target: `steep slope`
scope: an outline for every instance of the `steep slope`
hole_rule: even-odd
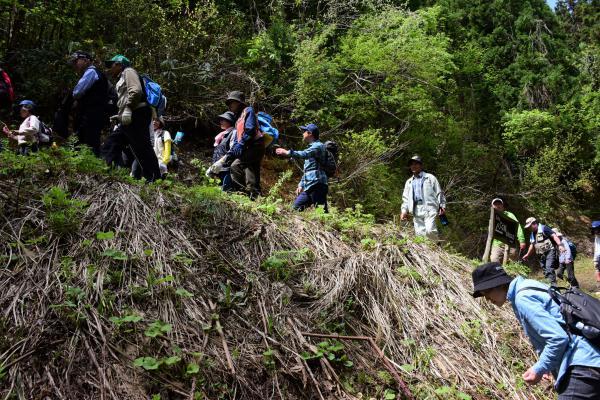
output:
[[[414,240],[393,226],[374,225],[369,217],[356,211],[296,215],[271,197],[254,203],[237,196],[225,196],[210,185],[184,187],[169,183],[141,185],[103,167],[91,157],[62,150],[26,159],[0,154],[0,336],[1,394],[3,398],[116,399],[266,399],[270,398],[311,399],[401,398],[402,382],[406,382],[415,398],[542,399],[551,395],[524,388],[519,376],[534,358],[509,310],[493,311],[469,296],[471,263],[420,240]],[[312,337],[308,333],[371,337],[388,358],[384,361],[369,341]]]

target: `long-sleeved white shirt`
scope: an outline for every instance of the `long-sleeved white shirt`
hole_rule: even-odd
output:
[[[17,133],[16,138],[19,145],[23,144],[32,143],[38,143],[38,134],[40,130],[40,122],[38,118],[34,115],[29,115],[21,124]]]
[[[595,235],[594,258],[593,256],[594,263],[597,268],[600,267],[600,235]]]
[[[438,209],[441,208],[446,208],[446,199],[439,183],[436,177],[431,174],[423,172],[422,179],[422,204]],[[415,204],[412,183],[414,176],[406,181],[403,193],[402,212],[413,213]]]

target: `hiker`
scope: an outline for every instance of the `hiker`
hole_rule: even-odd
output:
[[[218,116],[219,124],[221,132],[215,136],[213,156],[211,169],[215,172],[215,174],[221,181],[221,186],[224,191],[229,191],[233,189],[230,172],[230,164],[231,162],[227,154],[234,144],[236,137],[236,132],[234,126],[236,119],[234,113],[230,111],[228,111]]]
[[[592,235],[594,236],[594,251],[593,260],[594,266],[596,270],[595,275],[599,291],[600,289],[600,221],[592,221],[591,228]]]
[[[109,83],[107,78],[104,73],[93,64],[93,58],[89,53],[82,51],[77,51],[70,55],[70,62],[73,68],[81,77],[72,92],[73,100],[73,107],[77,110],[74,125],[74,130],[77,136],[79,144],[89,145],[95,155],[100,156],[100,145],[101,131],[108,123],[107,106],[109,102]]]
[[[549,281],[552,286],[556,286],[556,276],[555,271],[558,258],[556,247],[561,253],[565,252],[565,248],[556,234],[549,226],[541,224],[533,217],[529,217],[526,221],[525,228],[531,231],[530,238],[530,246],[527,253],[522,258],[526,261],[534,252],[537,254],[539,262],[545,276]]]
[[[554,302],[546,291],[548,287],[540,282],[519,276],[513,278],[508,275],[499,263],[491,262],[480,266],[471,273],[474,287],[473,297],[483,297],[488,301],[499,307],[503,306],[507,300],[511,303],[515,315],[538,354],[538,361],[525,372],[522,377],[527,384],[534,385],[540,382],[544,376],[553,375],[559,400],[600,399],[600,349],[596,348],[583,336],[568,333],[564,328],[565,324],[558,304]],[[540,291],[529,288],[540,288]]]
[[[4,69],[0,68],[0,118],[4,119],[4,118],[9,116],[12,112],[12,108],[15,97],[14,88],[11,80],[8,74]]]
[[[236,118],[236,122],[235,126],[236,132],[235,142],[228,153],[234,160],[231,165],[230,170],[232,181],[238,189],[245,191],[249,195],[251,199],[255,199],[261,193],[260,184],[260,173],[261,163],[265,153],[264,135],[258,128],[257,119],[253,107],[246,105],[245,96],[241,91],[233,91],[228,96],[226,100],[226,104],[231,112],[233,112]]]
[[[567,280],[572,287],[580,287],[574,273],[574,262],[576,255],[573,250],[575,249],[574,245],[555,227],[553,230],[558,237],[562,244],[565,251],[559,254],[558,267],[556,274],[558,279],[563,280],[565,269],[567,273]]]
[[[27,155],[31,152],[35,152],[38,150],[40,126],[41,124],[39,119],[34,115],[35,103],[30,100],[24,100],[19,103],[20,109],[20,115],[23,120],[18,130],[19,131],[11,131],[6,125],[3,127],[3,131],[9,139],[16,140],[18,148],[17,150],[19,155]]]
[[[495,211],[518,223],[517,237],[519,244],[519,251],[515,248],[511,248],[508,244],[504,244],[500,240],[494,239],[491,250],[490,261],[503,264],[503,261],[505,250],[508,250],[509,257],[508,258],[513,261],[518,261],[522,253],[523,254],[526,247],[525,235],[521,225],[513,213],[506,210],[505,205],[503,200],[499,198],[494,198],[491,204]]]
[[[124,136],[135,158],[139,163],[142,169],[142,175],[149,183],[161,177],[158,160],[150,142],[150,126],[152,119],[152,110],[146,101],[144,88],[140,76],[131,66],[130,60],[122,55],[116,55],[109,60],[105,64],[113,78],[118,78],[116,89],[118,96],[117,106],[119,110],[118,114],[110,118],[114,120],[118,120],[121,126],[120,130]]]
[[[303,151],[288,150],[281,148],[276,148],[276,154],[304,160],[303,175],[296,190],[297,197],[294,202],[293,207],[295,210],[302,211],[311,206],[323,206],[325,212],[328,212],[327,198],[328,190],[328,178],[326,173],[322,166],[326,163],[327,153],[324,145],[319,139],[320,134],[319,129],[316,124],[312,123],[299,128],[303,131],[303,141],[308,144],[308,148]]]
[[[159,163],[159,168],[162,176],[166,175],[168,171],[168,166],[171,159],[172,142],[173,142],[170,132],[164,129],[165,127],[163,116],[153,119],[153,135],[154,151]]]
[[[416,236],[426,236],[431,239],[436,240],[438,236],[438,231],[436,225],[436,217],[445,215],[446,209],[446,199],[437,178],[433,175],[423,171],[423,162],[421,156],[415,155],[409,161],[408,165],[413,175],[405,183],[402,199],[401,214],[401,220],[407,220],[409,214],[413,214],[413,222]]]

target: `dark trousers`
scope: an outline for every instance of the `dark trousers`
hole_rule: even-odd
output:
[[[563,279],[563,276],[566,268],[567,274],[567,279],[569,283],[572,287],[579,287],[579,285],[574,273],[574,263],[572,262],[570,263],[560,263],[558,268],[556,272],[556,274],[559,279]]]
[[[544,272],[545,279],[548,279],[551,285],[556,285],[556,276],[555,271],[557,264],[557,259],[556,250],[557,249],[553,248],[542,254],[538,255],[539,259],[540,266]]]
[[[558,400],[595,400],[600,399],[600,368],[596,368],[579,366],[574,366],[569,368],[558,389]]]
[[[261,194],[260,183],[260,172],[262,160],[265,154],[264,139],[262,138],[252,142],[243,152],[241,156],[232,163],[230,168],[231,178],[236,190],[240,190],[246,192],[252,199]]]
[[[89,110],[82,114],[77,122],[76,134],[78,139],[78,143],[89,146],[95,155],[100,156],[100,148],[101,130],[108,124],[103,110]]]
[[[328,186],[324,184],[319,183],[300,193],[294,202],[293,208],[299,211],[302,211],[309,207],[323,205],[325,212],[328,212],[327,199],[328,190]]]
[[[143,107],[133,111],[132,120],[131,124],[127,126],[121,126],[107,138],[102,149],[102,156],[108,165],[120,166],[124,166],[123,156],[123,152],[127,152],[126,147],[128,145],[135,159],[141,167],[141,174],[149,183],[160,178],[160,172],[158,164],[158,160],[150,142],[150,124],[152,113],[150,107]],[[134,177],[140,178],[139,174]]]

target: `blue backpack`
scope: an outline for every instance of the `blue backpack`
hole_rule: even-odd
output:
[[[145,74],[140,76],[143,86],[146,97],[147,102],[150,106],[154,107],[157,111],[157,116],[162,116],[166,108],[167,99],[162,93],[161,86],[150,78],[147,74]]]

